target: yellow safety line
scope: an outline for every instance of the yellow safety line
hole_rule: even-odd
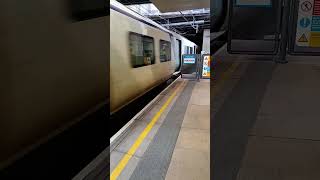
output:
[[[225,82],[228,78],[228,77],[232,75],[232,74],[236,69],[239,65],[240,63],[238,62],[234,62],[236,63],[232,63],[230,67],[222,74],[221,79],[219,84],[217,84],[213,90],[213,94],[214,96],[216,92],[217,93],[222,87]]]
[[[135,153],[138,148],[151,130],[154,125],[157,121],[163,112],[174,98],[178,91],[182,86],[184,83],[183,81],[178,88],[172,93],[165,103],[161,108],[155,115],[152,119],[151,121],[139,136],[129,150],[124,156],[113,171],[112,171],[111,175],[110,180],[116,180],[126,166],[128,162]]]

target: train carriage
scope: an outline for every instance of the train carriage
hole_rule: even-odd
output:
[[[158,85],[163,82],[169,79],[175,72],[179,72],[181,61],[181,55],[188,53],[195,53],[195,49],[196,45],[182,36],[168,30],[156,23],[136,13],[114,0],[110,4],[110,54],[110,102],[111,113],[115,112]]]

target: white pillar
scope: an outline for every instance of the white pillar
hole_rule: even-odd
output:
[[[209,54],[210,54],[210,29],[205,29],[203,33],[203,38],[202,51],[204,51],[204,53]]]

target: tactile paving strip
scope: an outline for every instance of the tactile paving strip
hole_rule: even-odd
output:
[[[144,154],[143,158],[140,160],[131,177],[130,180],[158,180],[165,179],[166,174],[168,169],[175,146],[181,127],[188,104],[194,87],[196,82],[194,81],[189,81],[184,89],[181,94],[176,101],[173,107],[169,112],[150,145]]]

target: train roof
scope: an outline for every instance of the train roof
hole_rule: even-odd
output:
[[[139,14],[128,8],[122,4],[115,0],[110,0],[110,8],[132,17],[137,20],[141,21],[154,27],[159,28],[159,29],[168,33],[176,37],[187,39],[188,41],[193,42],[189,40],[181,35],[171,31],[165,28],[159,24],[154,21]]]

